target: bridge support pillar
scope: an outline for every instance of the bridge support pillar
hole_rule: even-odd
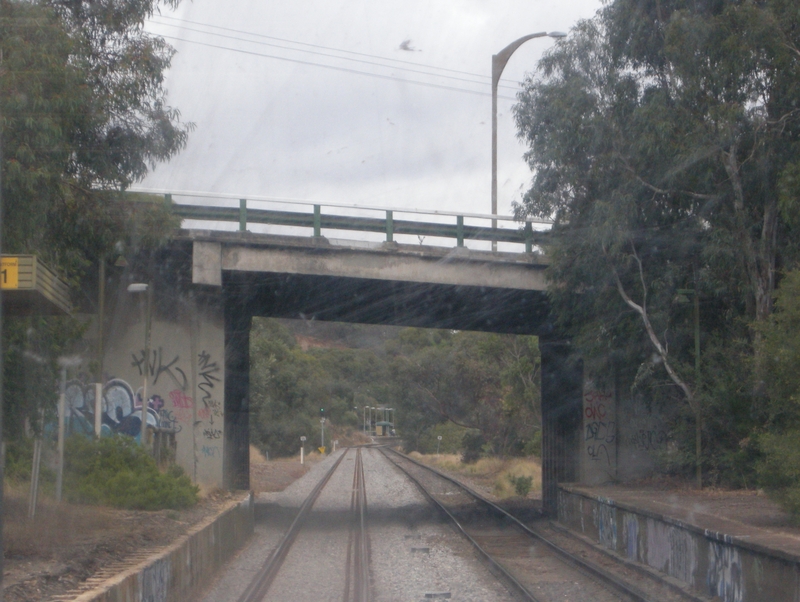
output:
[[[568,341],[540,339],[541,363],[542,453],[542,473],[543,511],[550,516],[557,516],[557,486],[559,482],[574,482],[578,479],[580,439],[582,424],[583,369],[581,363],[570,359],[570,345]]]
[[[246,490],[250,488],[249,475],[249,377],[250,363],[249,342],[252,317],[241,305],[228,296],[225,306],[225,418],[223,479],[224,487],[231,490]]]

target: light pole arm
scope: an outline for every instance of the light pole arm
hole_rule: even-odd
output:
[[[567,35],[560,32],[540,32],[524,36],[514,41],[492,57],[492,171],[491,194],[491,215],[497,215],[497,115],[497,93],[500,77],[509,59],[516,49],[528,40],[541,37],[562,38]],[[492,250],[497,251],[497,242],[495,238],[492,242]],[[497,228],[497,222],[494,218],[491,225],[493,230]]]
[[[502,72],[504,68],[511,56],[522,44],[531,39],[548,36],[548,32],[539,32],[522,37],[513,42],[496,54],[492,56],[492,87],[495,94],[497,89]]]

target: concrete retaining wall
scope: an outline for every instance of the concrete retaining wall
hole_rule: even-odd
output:
[[[609,499],[591,496],[561,484],[558,494],[558,521],[570,529],[586,536],[613,552],[625,558],[642,563],[683,582],[699,593],[714,596],[725,602],[763,602],[769,600],[791,602],[800,602],[800,558],[738,539],[722,533],[705,530],[670,517],[631,507]]]
[[[218,571],[243,545],[252,534],[254,526],[254,501],[251,493],[215,517],[199,525],[173,545],[136,566],[108,580],[100,586],[77,597],[74,602],[181,602],[193,599],[192,595],[208,584]]]

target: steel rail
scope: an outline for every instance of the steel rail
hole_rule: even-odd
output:
[[[369,561],[369,547],[366,518],[366,489],[361,448],[357,448],[354,466],[353,484],[351,492],[351,518],[347,550],[345,590],[343,598],[344,602],[370,602]],[[351,593],[351,580],[352,582],[352,596]]]
[[[357,497],[357,519],[358,523],[357,536],[357,545],[355,561],[355,602],[371,602],[369,577],[370,553],[369,538],[367,528],[367,507],[366,486],[361,449],[357,451],[355,474],[358,478]]]
[[[303,503],[295,518],[279,544],[265,562],[237,602],[261,602],[265,598],[270,586],[288,553],[311,508],[330,479],[344,458],[348,454],[346,449],[325,475],[317,484]]]
[[[532,602],[542,602],[510,573],[503,565],[498,562],[487,552],[478,543],[466,530],[451,512],[440,502],[412,475],[396,463],[388,458],[385,453],[384,448],[379,448],[380,450],[389,461],[406,475],[417,487],[424,497],[450,520],[461,534],[465,538],[473,545],[476,550],[492,568],[496,572],[500,574],[514,590],[526,600]],[[394,452],[404,457],[406,457],[398,452]]]
[[[387,450],[407,461],[455,485],[470,496],[488,506],[495,512],[512,523],[527,535],[542,543],[558,555],[568,564],[610,585],[618,591],[636,602],[654,602],[644,592],[620,579],[602,568],[563,549],[540,534],[532,530],[518,519],[496,504],[487,499],[459,481],[400,452],[388,447],[382,447],[381,451],[385,456]],[[460,531],[477,547],[483,556],[488,558],[493,566],[501,566],[497,562],[490,558],[470,536],[466,534],[463,528],[439,502],[435,502],[455,523]],[[395,462],[392,463],[412,479],[428,498],[433,499],[417,480]],[[532,600],[536,599],[528,592]],[[508,573],[503,569],[503,573]]]

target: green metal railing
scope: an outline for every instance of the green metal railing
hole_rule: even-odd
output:
[[[206,221],[238,223],[239,231],[246,231],[249,224],[263,224],[307,228],[311,230],[313,237],[322,237],[322,229],[345,231],[379,233],[385,235],[386,242],[394,242],[395,235],[412,235],[420,237],[438,237],[454,240],[457,247],[464,247],[466,241],[492,241],[522,244],[530,254],[535,246],[546,242],[547,232],[533,230],[532,223],[548,223],[544,221],[533,220],[527,221],[519,228],[493,228],[489,226],[468,225],[464,223],[465,217],[490,222],[493,218],[499,221],[514,222],[512,217],[465,213],[461,214],[428,210],[390,209],[359,205],[317,204],[305,201],[290,201],[279,199],[256,198],[251,201],[310,206],[313,212],[256,208],[248,205],[248,199],[240,198],[238,207],[175,203],[175,197],[199,197],[207,199],[236,200],[230,195],[193,192],[170,192],[150,190],[137,190],[131,192],[163,195],[171,203],[174,214],[185,219]],[[328,214],[322,212],[322,207],[380,212],[382,217],[374,217]],[[435,215],[452,219],[452,223],[395,219],[394,213],[425,215]]]

